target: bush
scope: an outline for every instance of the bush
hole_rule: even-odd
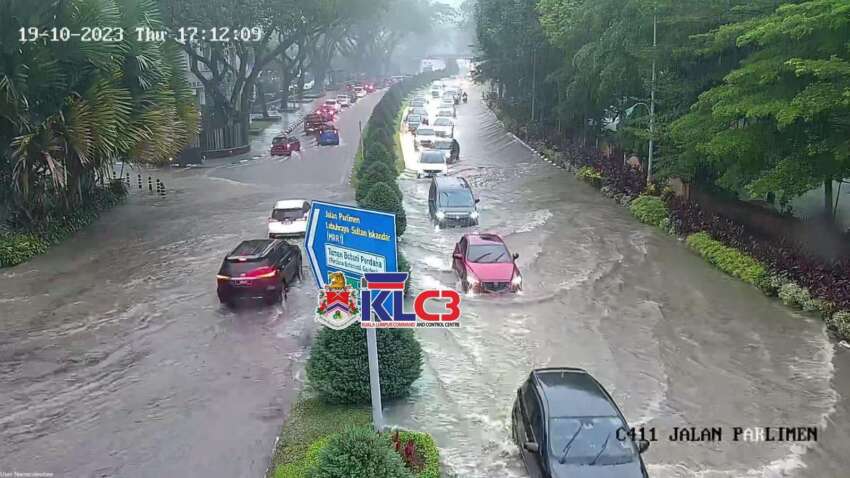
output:
[[[364,158],[363,165],[378,162],[393,166],[395,159],[391,153],[391,149],[378,142],[369,142],[364,144]]]
[[[46,242],[32,234],[4,233],[0,235],[0,268],[18,265],[27,261],[33,257],[42,254],[46,252],[48,246]]]
[[[378,182],[371,187],[368,193],[359,204],[363,208],[392,213],[396,214],[396,232],[398,236],[402,235],[406,228],[406,217],[401,198],[397,196],[392,187],[387,184],[382,182]]]
[[[431,435],[421,432],[402,431],[400,430],[392,433],[392,440],[395,451],[401,455],[404,462],[408,469],[414,472],[417,478],[440,478],[440,472],[439,451]]]
[[[306,369],[308,378],[311,384],[318,392],[321,400],[332,403],[352,403],[367,404],[371,402],[365,330],[356,325],[339,331],[327,328],[322,328],[315,339]],[[407,395],[413,382],[419,378],[422,368],[422,351],[411,329],[381,329],[377,331],[379,362],[381,373],[381,393],[383,398],[390,399],[400,398]]]
[[[408,279],[405,285],[405,295],[409,294],[409,291],[412,277],[411,274],[411,267],[403,253],[399,249],[398,254],[398,270],[401,272],[408,272]]]
[[[310,463],[316,460],[308,456],[317,452],[318,442],[347,426],[363,426],[371,423],[371,410],[367,407],[355,407],[348,405],[333,405],[324,403],[317,399],[299,399],[291,408],[280,435],[273,458],[273,463],[276,478],[286,478],[295,473],[305,473]]]
[[[829,329],[833,331],[839,339],[846,340],[850,340],[850,311],[842,311],[836,312],[831,316],[826,319],[826,323]]]
[[[598,188],[601,187],[602,181],[602,174],[597,170],[590,166],[583,166],[576,174],[577,178],[586,182]]]
[[[630,203],[629,208],[632,213],[643,223],[653,225],[663,229],[669,229],[669,212],[663,201],[658,197],[645,195],[641,195]]]
[[[331,437],[327,444],[320,453],[315,468],[308,474],[312,478],[413,478],[414,475],[407,470],[400,456],[391,449],[388,437],[381,435],[366,427],[358,427],[348,429]]]
[[[377,143],[382,145],[388,149],[391,147],[394,141],[393,136],[395,131],[390,129],[387,125],[382,126],[378,124],[372,124],[370,119],[369,128],[364,137],[364,144]]]
[[[793,282],[788,281],[779,288],[778,295],[779,299],[786,305],[798,307],[808,312],[815,311],[820,309],[820,301],[812,297],[808,289],[804,288]]]
[[[704,232],[689,235],[686,240],[687,244],[710,263],[728,274],[741,279],[757,287],[763,285],[768,276],[767,271],[761,263],[733,248],[729,247],[714,239],[708,234]]]
[[[395,180],[397,173],[394,167],[388,165],[382,162],[373,162],[371,163],[365,163],[362,167],[363,173],[358,181],[356,191],[356,200],[359,204],[362,202],[374,184],[381,183],[386,184],[390,186],[400,200],[402,196],[401,190]]]

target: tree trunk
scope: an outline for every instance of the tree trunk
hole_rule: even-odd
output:
[[[281,107],[282,111],[289,111],[289,101],[290,93],[289,89],[292,80],[291,75],[291,71],[285,60],[281,62],[282,66],[281,71],[282,75],[281,90],[280,94],[281,100]]]
[[[824,179],[824,218],[829,222],[833,222],[833,180],[830,176]]]
[[[268,108],[266,100],[265,91],[262,80],[256,83],[256,88],[257,94],[263,117],[267,119],[269,118]]]

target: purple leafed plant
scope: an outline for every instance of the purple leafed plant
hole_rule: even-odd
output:
[[[400,438],[399,432],[395,431],[392,436],[393,442],[396,452],[400,454],[407,468],[415,472],[421,471],[425,465],[423,457],[419,453],[413,440],[409,439],[404,443]]]

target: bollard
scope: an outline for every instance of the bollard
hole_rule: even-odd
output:
[[[138,186],[140,190],[143,189],[143,185],[142,176],[141,174],[138,174]]]
[[[151,178],[149,175],[148,180],[148,184],[150,193],[151,192],[153,192],[152,176]]]
[[[164,182],[162,182],[161,185],[160,195],[163,196],[167,195],[166,194],[166,190]]]

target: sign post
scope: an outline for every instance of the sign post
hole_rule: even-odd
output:
[[[361,209],[343,205],[314,201],[311,207],[305,240],[305,248],[318,288],[323,291],[332,273],[344,273],[347,283],[358,289],[364,273],[375,272],[396,272],[398,265],[395,214]],[[373,422],[376,429],[381,432],[383,425],[376,329],[366,329]],[[350,326],[353,322],[349,321],[331,325],[340,329]]]

